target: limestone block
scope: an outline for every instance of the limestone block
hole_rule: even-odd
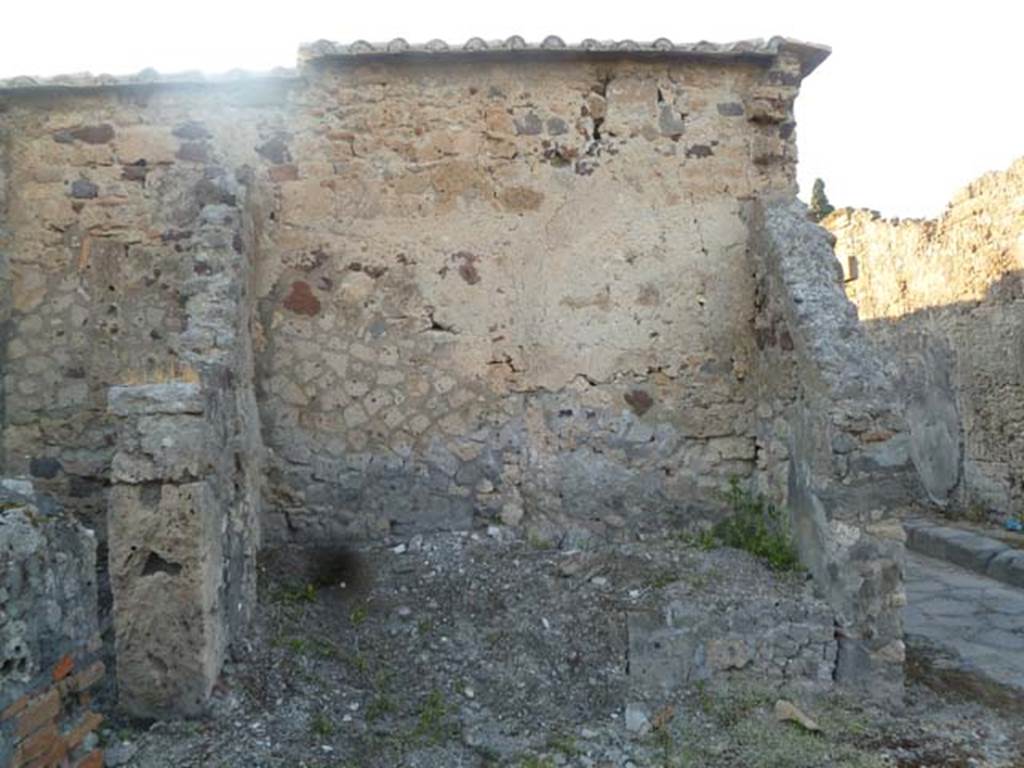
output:
[[[125,711],[138,717],[158,717],[174,714],[195,715],[201,713],[220,669],[225,647],[225,634],[219,597],[223,568],[220,507],[207,481],[178,485],[170,484],[116,485],[111,491],[108,523],[120,702]]]
[[[203,477],[209,470],[216,459],[214,453],[215,445],[211,437],[211,426],[202,416],[187,414],[142,416],[122,429],[129,434],[123,434],[111,467],[112,477],[117,482],[137,483],[158,480],[188,480]]]
[[[605,129],[609,132],[624,136],[637,132],[647,125],[654,126],[658,121],[659,113],[658,90],[657,81],[653,78],[647,78],[639,75],[614,78],[608,85],[607,94]]]
[[[108,406],[113,413],[122,416],[141,414],[199,414],[203,412],[204,406],[200,393],[199,384],[194,382],[169,382],[157,384],[120,386],[111,387],[108,396]]]

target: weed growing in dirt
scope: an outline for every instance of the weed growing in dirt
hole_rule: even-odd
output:
[[[544,536],[538,531],[534,529],[530,529],[527,533],[527,542],[531,548],[542,551],[551,549],[555,547],[556,543],[549,538]]]
[[[439,690],[435,689],[427,697],[420,709],[417,724],[414,733],[415,737],[424,739],[433,744],[441,744],[450,733],[450,728],[445,728],[445,718],[448,713],[448,709],[445,703],[443,695]]]
[[[709,529],[702,529],[695,533],[687,531],[680,531],[673,536],[685,546],[692,547],[705,551],[708,551],[719,546],[713,531]]]
[[[318,713],[311,719],[310,726],[310,731],[315,736],[323,738],[327,738],[333,735],[335,731],[333,723],[322,713]]]
[[[665,569],[655,573],[649,580],[649,585],[654,589],[661,589],[679,580],[679,577],[676,571],[672,569]]]
[[[773,714],[773,705],[780,691],[763,685],[752,684],[711,687],[703,683],[694,690],[693,711],[700,714],[701,723],[691,719],[683,720],[673,742],[668,734],[654,734],[660,741],[663,768],[699,766],[703,768],[723,768],[741,765],[755,765],[761,768],[818,768],[826,765],[835,768],[882,768],[887,764],[884,759],[861,748],[865,726],[851,707],[843,702],[818,700],[812,712],[824,729],[821,733],[809,732],[792,723],[778,721]],[[672,743],[681,744],[677,750]]]
[[[338,646],[333,642],[324,638],[313,638],[310,642],[313,651],[322,658],[340,658],[341,652]]]
[[[395,704],[389,696],[385,695],[377,695],[367,706],[365,716],[367,722],[374,722],[395,711]]]
[[[367,607],[364,603],[355,607],[351,610],[349,618],[351,623],[354,627],[358,627],[364,623],[369,617],[369,612]]]
[[[717,544],[747,551],[766,562],[775,571],[792,571],[800,569],[800,563],[785,511],[760,496],[741,488],[737,479],[732,478],[725,498],[734,512],[729,517],[715,525],[709,534]]]
[[[359,674],[366,674],[369,668],[369,662],[365,655],[361,653],[356,653],[345,658],[347,661]]]
[[[549,749],[559,752],[567,758],[575,757],[579,752],[574,735],[569,734],[559,733],[557,734],[552,734],[548,739],[547,745]]]
[[[274,591],[271,595],[272,600],[283,605],[298,605],[304,603],[314,602],[317,597],[317,589],[315,585],[311,583],[305,584],[291,584],[285,585]]]

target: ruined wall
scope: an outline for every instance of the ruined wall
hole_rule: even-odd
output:
[[[934,500],[960,513],[989,514],[998,518],[1024,509],[1024,158],[1002,173],[987,174],[963,190],[938,220],[885,220],[870,212],[846,210],[835,213],[823,223],[837,236],[836,253],[845,269],[845,287],[873,339],[901,363],[899,388],[912,428],[928,436],[930,452],[915,458]]]
[[[6,417],[3,439],[9,473],[33,476],[38,486],[55,494],[105,540],[106,493],[116,438],[115,423],[106,408],[109,386],[176,379],[183,365],[189,281],[207,267],[188,246],[205,205],[234,203],[235,193],[228,188],[252,151],[232,155],[233,142],[221,140],[215,151],[210,131],[237,136],[263,103],[281,101],[273,82],[229,90],[128,88],[60,92],[36,90],[5,99],[3,121],[7,134],[7,278],[12,298],[4,373]],[[193,113],[211,117],[209,129],[190,119]]]
[[[755,463],[751,385],[753,280],[746,261],[742,198],[794,189],[793,101],[802,72],[800,57],[783,51],[776,56],[726,59],[573,55],[544,59],[316,60],[297,76],[218,86],[132,86],[65,91],[42,89],[8,96],[4,119],[10,133],[10,282],[14,299],[5,383],[9,392],[4,440],[11,472],[31,474],[101,532],[116,431],[105,401],[109,386],[178,379],[188,312],[185,286],[199,268],[188,246],[203,206],[227,202],[224,179],[246,178],[259,322],[253,327],[257,394],[269,449],[268,534],[310,540],[469,524],[473,514],[498,515],[515,524],[528,509],[545,528],[608,531],[656,514],[685,516],[710,504],[730,475],[749,476]]]
[[[748,212],[751,225],[750,248],[758,278],[757,347],[759,481],[764,492],[787,507],[802,559],[814,576],[816,589],[825,595],[835,612],[838,653],[835,677],[841,683],[862,686],[876,696],[896,700],[902,696],[904,649],[902,628],[904,535],[900,517],[920,509],[926,498],[911,457],[923,440],[906,425],[892,382],[892,369],[871,343],[843,291],[830,235],[810,221],[806,206],[793,200],[754,201]]]
[[[580,539],[667,521],[684,526],[721,511],[720,491],[732,477],[754,479],[795,506],[803,550],[847,633],[837,647],[846,679],[865,679],[899,662],[900,530],[883,511],[903,504],[910,439],[882,395],[881,373],[850,352],[856,321],[835,282],[822,293],[823,233],[789,210],[765,214],[758,201],[794,199],[794,97],[810,63],[775,43],[756,54],[569,52],[555,56],[314,56],[299,73],[217,85],[121,83],[113,86],[4,92],[7,283],[11,288],[4,377],[6,408],[3,441],[9,472],[31,474],[100,532],[110,566],[122,704],[143,717],[201,712],[229,646],[242,635],[252,602],[260,504],[268,537],[309,543],[470,525],[475,516],[531,525],[531,535]]]
[[[7,379],[3,372],[7,366],[7,344],[11,329],[11,320],[12,304],[10,282],[7,278],[9,270],[9,253],[12,237],[8,213],[10,194],[9,176],[10,170],[9,159],[10,134],[3,120],[4,108],[0,105],[0,427],[6,427],[6,412],[5,408]],[[5,441],[0,438],[0,467],[5,466]]]
[[[8,395],[4,439],[10,472],[34,476],[98,533],[102,611],[114,604],[119,686],[125,708],[137,715],[197,712],[203,705],[226,653],[240,641],[254,606],[263,456],[255,394],[251,332],[254,316],[254,270],[260,227],[259,194],[250,194],[245,162],[212,145],[209,129],[189,118],[197,104],[218,118],[224,134],[267,100],[281,101],[271,82],[253,88],[239,87],[227,93],[164,90],[162,102],[151,90],[27,94],[9,113],[9,281],[12,296],[4,378]],[[144,396],[183,384],[196,390],[178,401]]]

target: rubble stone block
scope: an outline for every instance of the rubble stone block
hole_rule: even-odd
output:
[[[222,663],[226,639],[219,597],[222,579],[221,522],[220,508],[208,483],[117,485],[111,491],[109,522],[111,579],[114,596],[114,617],[121,707],[139,717],[159,717],[171,713],[194,715],[202,711]]]
[[[36,494],[30,481],[5,477],[0,485],[0,683],[0,765],[58,765],[65,756],[76,757],[77,739],[95,730],[96,719],[77,724],[73,719],[79,707],[78,696],[70,682],[76,677],[73,670],[99,664],[90,684],[102,677],[103,663],[96,661],[98,628],[95,537],[49,498]]]

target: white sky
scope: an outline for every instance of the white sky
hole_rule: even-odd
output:
[[[676,42],[725,41],[778,34],[832,45],[834,54],[806,81],[797,105],[801,188],[808,194],[814,176],[824,177],[832,204],[870,207],[892,216],[937,215],[957,189],[985,171],[1002,169],[1024,152],[1024,6],[1013,0],[974,0],[968,3],[939,0],[851,0],[847,2],[791,0],[728,2],[718,0],[606,2],[602,0],[392,0],[373,2],[290,0],[237,2],[226,0],[3,0],[0,28],[0,77],[89,71],[125,74],[150,66],[166,73],[194,68],[214,72],[237,68],[257,70],[294,65],[298,43],[318,39],[379,41],[401,36],[415,43],[436,37],[460,43],[475,35],[490,39],[519,34],[534,42],[554,33],[571,43],[587,37],[650,40],[663,36]]]

